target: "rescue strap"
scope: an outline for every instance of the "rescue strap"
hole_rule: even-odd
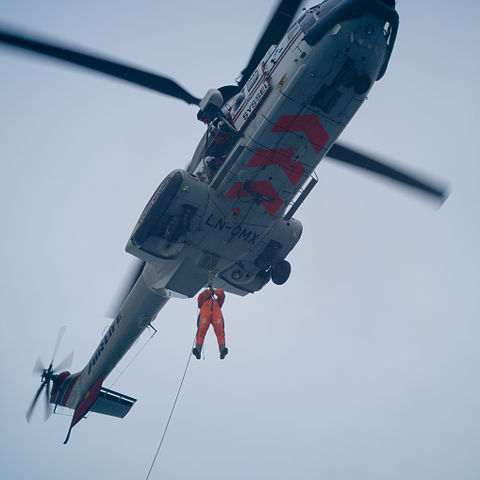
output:
[[[192,355],[192,350],[195,344],[195,338],[189,353],[188,358],[183,375],[173,404],[165,427],[160,441],[152,462],[150,468],[146,477],[146,480],[148,480],[158,456],[159,452],[161,448],[169,425],[175,409],[188,369]]]

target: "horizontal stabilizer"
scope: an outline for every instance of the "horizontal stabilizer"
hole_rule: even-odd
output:
[[[127,414],[136,401],[136,399],[103,387],[100,390],[98,398],[92,407],[90,411],[106,415],[122,418]]]

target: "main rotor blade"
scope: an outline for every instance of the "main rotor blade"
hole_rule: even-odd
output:
[[[258,42],[253,52],[247,65],[241,72],[241,78],[239,86],[241,89],[262,59],[265,54],[271,46],[278,43],[287,31],[295,15],[303,0],[281,0],[262,36]]]
[[[413,173],[409,173],[404,170],[403,171],[393,166],[364,154],[342,144],[335,143],[331,148],[327,154],[328,157],[359,168],[372,172],[428,194],[439,200],[443,203],[448,196],[447,188],[436,185],[432,182],[422,179]]]
[[[26,418],[27,422],[29,422],[31,418],[34,408],[39,397],[42,391],[46,384],[44,383],[43,382],[37,391],[35,396],[31,404],[26,413]]]
[[[107,312],[107,316],[110,318],[115,318],[123,304],[128,295],[134,286],[138,279],[142,273],[145,266],[146,262],[137,260],[131,267],[127,277],[123,283],[123,285]]]
[[[76,65],[114,77],[183,100],[189,104],[199,104],[200,100],[192,95],[177,83],[169,78],[108,59],[67,47],[67,46],[60,44],[55,45],[39,38],[31,37],[17,31],[8,31],[0,28],[0,42],[12,46],[20,48]]]
[[[60,327],[58,333],[57,332],[57,337],[54,349],[51,360],[50,365],[52,365],[57,352],[60,344],[65,332],[66,328],[66,326],[65,325]]]
[[[68,356],[57,365],[55,367],[55,371],[59,371],[67,368],[71,365],[73,358],[74,354],[73,350]]]

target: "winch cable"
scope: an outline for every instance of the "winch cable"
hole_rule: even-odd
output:
[[[161,448],[169,425],[173,415],[180,393],[186,376],[191,359],[192,355],[192,349],[195,343],[195,338],[192,345],[190,349],[187,362],[185,368],[178,390],[169,415],[168,419],[158,446],[146,478],[148,480],[149,478]]]

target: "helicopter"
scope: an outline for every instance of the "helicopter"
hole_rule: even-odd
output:
[[[42,382],[27,413],[28,420],[42,392],[46,393],[47,403],[75,410],[65,443],[73,427],[90,411],[124,418],[136,399],[102,387],[104,380],[140,335],[151,323],[171,297],[191,298],[207,284],[238,295],[245,295],[261,290],[269,281],[282,286],[289,278],[291,267],[286,258],[302,236],[302,224],[292,217],[318,182],[314,170],[325,156],[410,186],[443,202],[447,194],[444,188],[338,143],[337,139],[363,102],[373,86],[386,72],[398,30],[398,17],[393,0],[327,0],[305,11],[296,21],[292,22],[302,2],[283,0],[278,6],[236,85],[209,90],[203,98],[196,98],[171,79],[68,47],[3,29],[0,33],[2,43],[91,69],[182,100],[199,107],[197,118],[208,126],[187,168],[175,170],[165,178],[146,205],[127,243],[126,251],[139,259],[139,264],[114,315],[114,319],[85,368],[78,373],[56,372],[66,367],[66,361],[54,368],[52,359],[47,369],[37,363],[36,370],[41,376]],[[60,331],[54,353],[62,335]]]

